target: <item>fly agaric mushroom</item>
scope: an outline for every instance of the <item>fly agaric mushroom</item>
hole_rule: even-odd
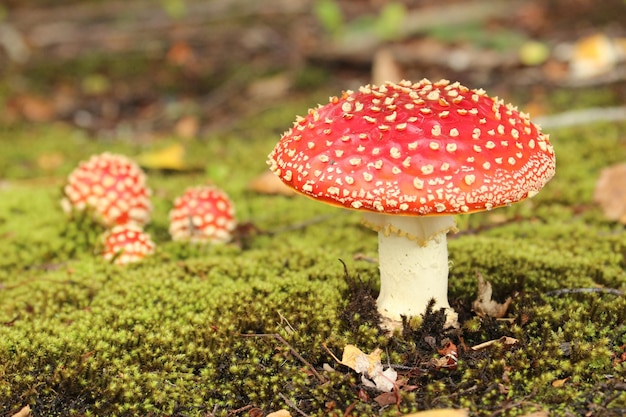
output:
[[[149,255],[153,254],[155,249],[155,245],[148,234],[146,234],[138,225],[131,223],[121,225],[117,225],[105,233],[104,238],[104,250],[103,255],[104,259],[109,261],[113,260],[117,265],[123,265],[139,261]]]
[[[149,222],[152,208],[149,198],[152,191],[147,187],[145,175],[136,163],[124,156],[106,152],[99,155],[94,155],[87,161],[81,162],[77,168],[68,175],[68,181],[64,188],[65,197],[61,201],[62,208],[68,214],[75,210],[81,211],[92,210],[97,220],[107,227],[132,222],[142,227]]]
[[[222,243],[228,242],[232,237],[232,233],[236,225],[234,206],[226,193],[214,186],[198,186],[188,188],[183,194],[175,199],[174,206],[169,214],[170,222],[169,232],[173,240],[180,240],[193,242]]]
[[[381,282],[377,306],[388,327],[394,327],[403,316],[412,316],[424,313],[431,299],[435,298],[435,308],[446,308],[448,324],[456,324],[456,313],[450,308],[447,295],[448,270],[447,233],[457,229],[453,215],[488,210],[513,203],[535,195],[555,174],[555,154],[548,137],[524,114],[511,105],[487,96],[483,90],[472,90],[459,84],[443,80],[434,83],[425,79],[415,84],[408,81],[361,87],[358,92],[346,91],[339,97],[331,97],[329,104],[310,110],[306,117],[299,117],[270,154],[268,162],[272,171],[288,185],[308,196],[331,204],[364,211],[364,223],[378,232]]]

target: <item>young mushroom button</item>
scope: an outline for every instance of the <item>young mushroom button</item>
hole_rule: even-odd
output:
[[[380,312],[392,325],[402,317],[423,314],[429,301],[434,298],[438,307],[447,309],[449,323],[456,323],[456,314],[450,309],[447,297],[448,263],[446,233],[456,228],[453,215],[488,210],[513,203],[535,195],[555,174],[555,154],[548,137],[524,114],[511,105],[490,97],[482,89],[476,90],[445,80],[434,82],[424,79],[417,83],[407,81],[362,87],[356,92],[348,91],[298,118],[269,155],[268,162],[273,172],[298,192],[327,203],[363,211],[365,224],[379,232],[379,249],[381,288],[377,304]]]
[[[104,238],[104,249],[103,256],[105,260],[112,261],[116,264],[123,265],[139,261],[154,253],[155,245],[148,234],[147,234],[137,225],[131,223],[123,225],[117,225],[105,233]]]
[[[188,188],[184,194],[175,199],[174,206],[169,214],[170,222],[169,232],[173,240],[180,240],[198,243],[224,243],[231,240],[236,224],[234,205],[225,192],[214,186],[198,186]]]
[[[150,200],[151,190],[147,187],[145,175],[136,163],[123,155],[117,155],[106,152],[99,155],[92,156],[88,161],[82,162],[68,177],[68,181],[64,188],[64,197],[61,202],[63,210],[68,214],[74,211],[88,211],[95,216],[95,219],[107,227],[129,223],[133,223],[143,227],[149,222],[152,208]]]

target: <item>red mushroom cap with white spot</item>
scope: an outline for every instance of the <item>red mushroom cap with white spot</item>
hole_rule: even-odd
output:
[[[121,265],[139,261],[154,253],[155,245],[148,234],[147,234],[137,225],[131,223],[120,225],[115,226],[104,235],[104,249],[103,256],[105,260],[114,260],[114,263]]]
[[[326,202],[351,208],[384,213],[412,214],[417,215],[467,213],[503,206],[536,194],[553,176],[555,171],[555,154],[548,137],[525,114],[495,98],[488,97],[483,90],[472,90],[459,84],[443,80],[434,83],[424,80],[414,84],[407,81],[362,87],[357,92],[347,91],[340,97],[331,97],[329,104],[310,110],[306,117],[300,117],[284,135],[269,156],[270,168],[288,185],[306,195]]]
[[[233,203],[225,192],[214,186],[197,186],[188,188],[183,194],[175,199],[173,209],[169,212],[170,224],[169,231],[173,240],[179,240],[195,242],[220,243],[228,242],[232,237],[232,233],[236,226],[235,211]]]
[[[68,181],[64,188],[65,196],[62,201],[62,206],[65,212],[91,210],[99,222],[108,227],[131,222],[141,226],[149,223],[152,206],[149,200],[152,191],[147,187],[145,175],[138,165],[127,157],[106,152],[102,154],[93,156],[87,161],[83,161],[68,177]]]

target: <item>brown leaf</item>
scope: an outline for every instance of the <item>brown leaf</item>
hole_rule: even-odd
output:
[[[174,130],[177,135],[185,139],[191,139],[197,136],[200,127],[200,123],[197,117],[191,115],[187,115],[180,118],[176,123],[174,127]]]
[[[248,412],[248,417],[264,417],[265,415],[265,414],[262,409],[261,409],[257,407],[252,407]]]
[[[490,283],[484,280],[481,274],[478,274],[478,292],[477,299],[473,302],[472,307],[473,311],[477,313],[481,317],[489,316],[496,318],[501,318],[505,316],[509,306],[512,301],[511,297],[507,298],[504,303],[499,303],[493,300],[492,299],[492,288]]]
[[[458,352],[458,348],[457,347],[453,342],[449,341],[448,341],[442,349],[438,349],[438,353],[445,356],[451,354],[456,356]]]
[[[173,65],[180,66],[184,66],[192,62],[196,59],[195,53],[188,43],[184,41],[178,41],[171,46],[167,53],[166,58],[167,62]]]
[[[606,218],[610,220],[618,221],[626,225],[626,181],[623,180],[626,178],[626,163],[621,163],[606,168],[602,170],[597,181],[593,197],[594,201],[600,205]]]
[[[281,181],[280,178],[270,171],[266,171],[249,182],[247,188],[251,191],[261,194],[290,196],[294,196],[298,193],[292,189]]]
[[[432,364],[437,368],[455,369],[457,365],[458,361],[458,350],[456,345],[452,342],[448,341],[442,349],[438,349],[438,353],[442,355],[442,357],[437,359],[433,358]]]
[[[395,392],[387,392],[381,394],[374,398],[374,401],[381,407],[389,405],[396,404],[397,400],[397,396]]]
[[[55,116],[55,110],[51,101],[43,97],[25,94],[18,97],[11,103],[17,110],[25,120],[33,122],[50,122]]]

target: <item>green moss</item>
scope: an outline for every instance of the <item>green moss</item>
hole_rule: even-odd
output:
[[[64,178],[78,161],[107,149],[133,156],[145,149],[121,142],[104,144],[58,126],[31,128],[0,134],[0,142],[12,144],[0,156],[0,237],[0,411],[8,415],[29,403],[37,415],[224,415],[248,405],[267,411],[290,407],[285,398],[310,415],[343,415],[348,408],[356,415],[396,415],[429,408],[466,407],[476,416],[514,416],[547,409],[554,415],[621,415],[626,407],[624,349],[626,342],[626,300],[612,293],[569,291],[576,288],[626,289],[626,235],[623,227],[607,222],[591,201],[594,181],[603,165],[626,158],[625,125],[598,125],[552,131],[558,160],[558,176],[533,200],[491,212],[459,218],[461,233],[450,238],[450,297],[466,320],[459,331],[445,332],[436,312],[407,324],[406,334],[383,338],[368,311],[378,288],[378,266],[354,256],[376,257],[376,234],[361,226],[358,213],[325,206],[305,198],[262,196],[246,191],[248,181],[266,169],[265,157],[295,113],[303,113],[315,99],[268,109],[232,131],[187,144],[190,164],[204,167],[204,171],[178,174],[149,172],[149,182],[154,191],[154,217],[147,229],[158,245],[157,253],[146,261],[123,268],[101,261],[95,248],[102,229],[83,218],[67,219],[58,203]],[[235,245],[191,246],[169,241],[167,211],[184,187],[211,180],[231,194],[241,223],[253,226]],[[379,393],[362,386],[359,375],[334,361],[323,345],[338,356],[349,342],[368,352],[380,346],[385,360],[397,365],[403,381],[400,405],[382,408],[372,399]],[[476,294],[476,273],[493,283],[495,299],[513,298],[510,322],[472,316],[470,305]],[[433,364],[447,340],[458,345],[458,366],[444,369]],[[501,343],[477,352],[469,347],[506,335],[519,341],[511,346]],[[50,170],[36,161],[45,152],[61,152],[61,163]],[[28,144],[36,137],[38,150]],[[322,370],[326,362],[336,371]]]

